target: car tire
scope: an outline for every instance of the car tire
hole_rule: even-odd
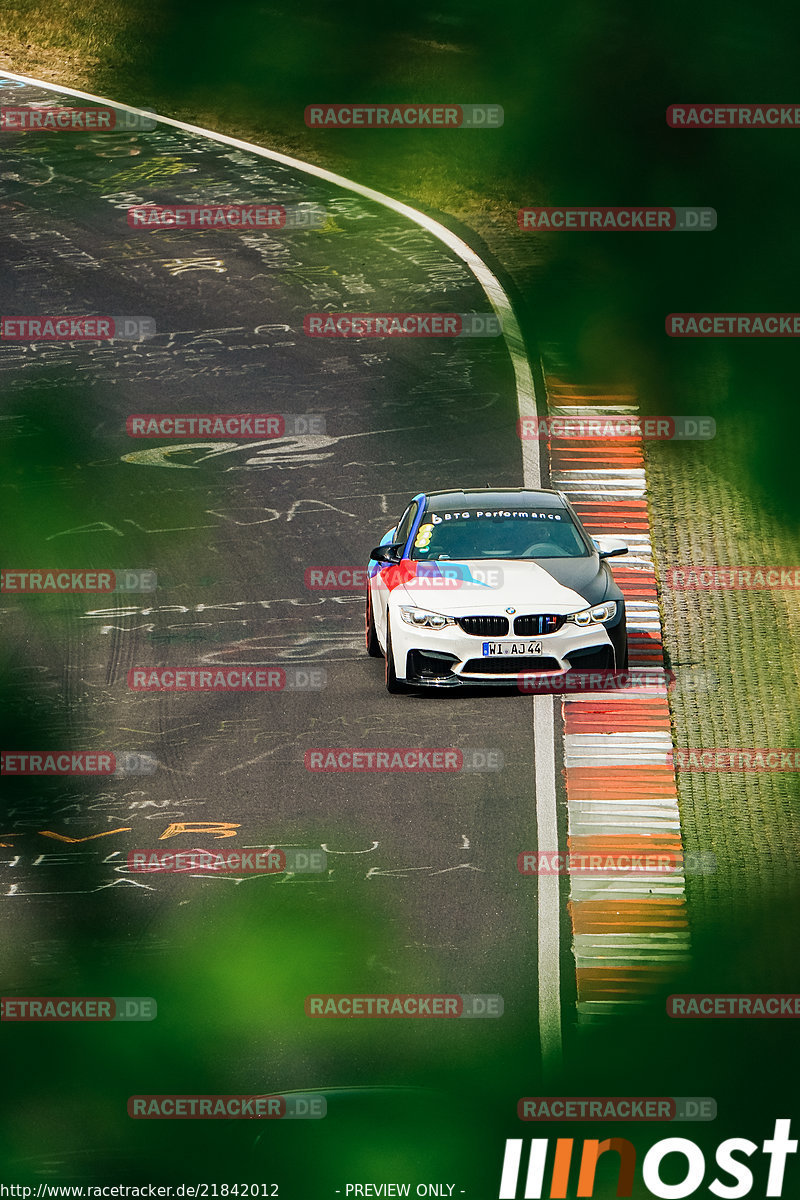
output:
[[[378,640],[373,617],[370,591],[367,589],[366,599],[365,622],[365,639],[366,651],[369,656],[375,658],[383,657]]]
[[[385,681],[387,691],[392,694],[401,694],[405,693],[409,690],[408,686],[397,678],[395,670],[392,648],[390,626],[388,613],[387,613],[386,636],[385,673]]]

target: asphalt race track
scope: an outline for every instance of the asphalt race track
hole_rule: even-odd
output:
[[[151,317],[155,336],[114,342],[4,342],[1,354],[5,566],[156,570],[158,591],[135,594],[2,597],[6,749],[108,750],[152,755],[155,772],[116,778],[4,779],[0,825],[3,994],[96,994],[154,996],[177,1057],[162,1079],[151,1061],[133,1091],[196,1091],[180,1059],[181,1005],[208,1006],[210,1091],[265,1091],[346,1083],[417,1082],[437,1056],[485,1055],[523,1029],[537,1058],[536,882],[517,875],[516,854],[535,848],[532,698],[510,694],[391,698],[384,689],[382,664],[363,652],[363,589],[313,590],[305,584],[311,567],[364,568],[369,552],[419,489],[523,484],[514,373],[503,338],[327,339],[306,336],[302,319],[312,311],[489,313],[488,300],[467,268],[431,235],[379,206],[286,167],[162,125],[152,133],[4,133],[0,184],[3,314],[107,314]],[[398,1041],[396,1022],[368,1031],[377,1054],[354,1053],[343,1021],[324,1054],[314,1053],[302,1002],[310,991],[490,993],[504,997],[505,1021],[422,1022]],[[326,870],[310,875],[136,874],[126,864],[131,850],[271,846],[324,849]],[[295,204],[326,213],[321,227],[255,231],[129,228],[125,212],[134,204],[202,203]],[[324,433],[232,440],[132,438],[125,419],[133,413],[269,413],[324,421]],[[493,751],[502,769],[449,772],[312,772],[304,757],[314,747],[445,748]],[[273,692],[135,692],[127,686],[132,668],[284,668],[292,685]],[[0,80],[3,103],[53,102],[53,93]],[[247,1003],[263,1014],[262,1038],[236,1038],[237,1022]]]

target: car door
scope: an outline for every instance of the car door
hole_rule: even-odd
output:
[[[390,582],[394,574],[389,564],[381,564],[381,568],[373,580],[373,616],[380,643],[385,647],[386,633],[386,613],[390,588],[387,584],[387,578]],[[419,509],[419,501],[413,500],[409,505],[398,522],[393,540],[395,544],[400,543],[404,545],[407,540]]]

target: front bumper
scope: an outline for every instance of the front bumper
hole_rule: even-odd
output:
[[[418,687],[453,688],[461,686],[507,686],[515,684],[522,673],[555,676],[564,674],[571,669],[614,669],[624,662],[625,636],[624,604],[620,602],[615,622],[582,628],[567,623],[554,633],[525,638],[510,636],[499,638],[464,633],[459,626],[449,626],[443,630],[429,630],[406,625],[397,614],[392,621],[392,639],[397,677]],[[483,656],[483,643],[491,640],[541,643],[540,655]]]

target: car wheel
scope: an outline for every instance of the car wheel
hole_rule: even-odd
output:
[[[391,636],[388,613],[387,614],[386,639],[385,670],[385,680],[387,691],[392,694],[402,694],[409,690],[406,684],[398,679],[395,672],[394,661],[392,649]]]
[[[365,642],[367,654],[371,657],[380,658],[382,654],[378,640],[373,617],[370,591],[367,589],[366,599],[365,622]]]

